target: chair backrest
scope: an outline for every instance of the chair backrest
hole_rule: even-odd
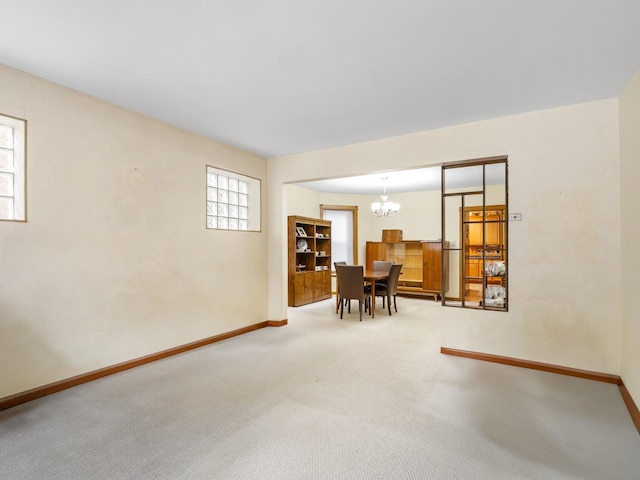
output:
[[[403,264],[399,264],[394,263],[391,266],[389,273],[389,278],[387,283],[388,295],[396,295],[397,291],[397,287],[399,278]]]
[[[393,263],[392,261],[386,261],[374,260],[372,266],[373,270],[376,271],[382,271],[389,272],[391,267]]]
[[[334,268],[338,265],[347,265],[347,262],[345,261],[337,261],[335,262],[334,263]]]
[[[335,262],[334,263],[334,271],[336,271],[336,282],[338,282],[337,272],[337,268],[335,268],[339,265],[347,265],[347,262],[345,261],[337,261]],[[338,290],[339,283],[336,283],[336,287]],[[338,295],[339,295],[339,290],[337,291]]]
[[[342,299],[354,299],[363,300],[365,299],[364,288],[364,271],[362,265],[338,265],[336,267],[338,289],[338,293]]]

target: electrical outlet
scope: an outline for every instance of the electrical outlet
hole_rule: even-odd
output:
[[[510,213],[508,216],[509,221],[521,221],[522,219],[522,214],[520,213]]]

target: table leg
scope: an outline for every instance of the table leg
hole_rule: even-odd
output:
[[[375,290],[376,282],[372,280],[371,285],[371,294],[370,309],[372,318],[376,317],[375,316]]]

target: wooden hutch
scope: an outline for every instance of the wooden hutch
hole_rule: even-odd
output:
[[[445,257],[445,272],[442,271],[442,245],[440,240],[402,240],[402,230],[383,230],[382,241],[378,242],[366,241],[366,269],[372,269],[373,260],[391,261],[403,264],[402,272],[398,282],[398,293],[420,295],[432,295],[436,300],[442,297],[442,279],[444,274],[446,287],[448,290],[448,257]]]
[[[331,298],[331,221],[300,216],[288,216],[288,305],[293,307]]]

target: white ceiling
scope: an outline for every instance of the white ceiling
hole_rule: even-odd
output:
[[[320,0],[122,0],[98,1],[76,0],[1,0],[0,62],[174,125],[267,157],[310,151],[557,106],[615,97],[640,67],[640,0]]]
[[[441,182],[440,167],[430,167],[407,170],[403,170],[381,173],[301,182],[296,185],[316,191],[329,193],[371,195],[381,195],[385,190],[390,195],[395,193],[439,190]]]

